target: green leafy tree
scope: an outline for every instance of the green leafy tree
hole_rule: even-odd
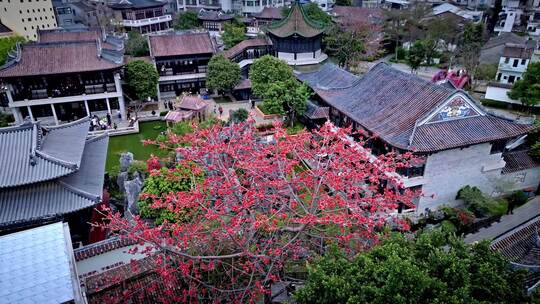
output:
[[[155,68],[152,64],[140,60],[136,60],[127,64],[125,67],[125,79],[128,89],[135,97],[141,101],[145,100],[149,97],[153,97],[157,95],[157,85],[159,76]]]
[[[8,57],[8,53],[12,50],[14,50],[18,42],[22,43],[26,42],[25,38],[18,36],[10,36],[12,37],[0,38],[0,65],[2,65],[6,63]]]
[[[426,49],[424,41],[419,40],[418,42],[417,40],[409,50],[407,58],[407,63],[411,68],[411,72],[415,73],[425,59],[426,57]]]
[[[490,249],[488,241],[473,245],[469,245],[440,231],[428,232],[412,240],[398,234],[385,240],[378,246],[351,259],[344,254],[333,249],[323,257],[308,267],[308,276],[305,286],[297,291],[295,297],[299,303],[527,303],[529,299],[524,290],[526,272],[512,270],[508,262],[501,256]]]
[[[243,108],[241,108],[237,110],[232,112],[230,120],[235,123],[238,123],[243,122],[247,120],[249,116],[249,111]]]
[[[481,49],[485,41],[485,28],[482,23],[476,24],[472,23],[468,23],[465,27],[461,40],[459,44],[459,61],[465,68],[468,72],[472,82],[474,83],[475,81],[476,74],[480,65],[479,57]]]
[[[208,67],[208,72],[206,84],[208,88],[213,89],[224,91],[229,91],[235,87],[241,79],[241,70],[238,64],[229,60],[221,54],[213,56],[209,62]]]
[[[252,86],[252,90],[255,95],[263,98],[269,86],[269,84],[280,81],[284,81],[288,79],[295,79],[292,68],[284,61],[270,55],[266,55],[255,60],[250,69],[249,76]]]
[[[222,39],[225,46],[225,49],[228,49],[234,46],[242,41],[246,39],[245,32],[245,27],[243,26],[239,26],[232,23],[226,23],[224,26],[224,31],[222,35]]]
[[[305,85],[300,83],[295,79],[287,79],[289,80],[275,82],[268,85],[268,89],[263,99],[263,105],[271,114],[287,114],[290,126],[293,126],[297,117],[305,112],[306,108],[307,100],[310,95],[309,88]]]
[[[184,30],[193,29],[199,27],[198,13],[191,11],[186,11],[186,12],[179,14],[177,18],[175,23],[174,28],[180,30]]]
[[[148,43],[145,37],[142,36],[139,32],[135,31],[130,31],[128,34],[128,39],[125,46],[126,52],[126,53],[135,57],[146,56],[150,55],[149,54],[149,50]]]
[[[511,99],[519,100],[525,106],[531,107],[536,105],[540,103],[540,62],[535,62],[529,64],[526,71],[523,76],[523,78],[515,83],[508,95]]]
[[[365,46],[366,32],[362,31],[349,31],[337,26],[333,26],[325,37],[324,41],[326,45],[326,52],[338,59],[338,65],[348,70],[351,64],[361,58],[365,51]]]
[[[254,61],[250,69],[250,77],[253,93],[263,99],[263,106],[269,113],[278,114],[287,114],[292,125],[297,116],[303,114],[305,110],[307,99],[310,95],[307,87],[296,80],[291,67],[284,61],[272,56],[266,55]]]
[[[178,165],[174,171],[164,168],[152,174],[146,178],[142,192],[150,198],[139,201],[138,204],[140,211],[140,215],[144,218],[153,219],[158,226],[165,220],[172,222],[182,221],[186,220],[183,213],[176,213],[171,211],[166,208],[152,208],[151,205],[154,200],[166,197],[169,194],[180,192],[188,191],[198,183],[202,182],[204,177],[200,174],[193,174],[192,167],[185,165],[182,166]]]
[[[9,124],[15,121],[13,115],[6,113],[0,112],[0,127],[5,127],[9,126]]]
[[[306,16],[312,21],[319,23],[324,26],[328,26],[331,24],[332,20],[331,16],[320,8],[317,3],[311,2],[302,6]],[[290,7],[284,7],[282,10],[282,16],[284,17],[288,16],[288,15],[290,11]]]
[[[386,39],[392,41],[395,45],[395,60],[398,60],[398,51],[402,44],[403,38],[406,33],[405,27],[404,26],[406,22],[407,18],[406,11],[402,10],[385,10],[384,13],[386,22],[384,24],[384,31]]]

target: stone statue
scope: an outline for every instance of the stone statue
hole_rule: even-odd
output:
[[[137,171],[133,175],[133,179],[125,181],[125,189],[126,193],[127,205],[126,213],[127,214],[135,215],[138,214],[138,204],[137,204],[139,196],[143,186],[143,179]]]
[[[134,158],[133,154],[130,152],[124,152],[126,153],[122,153],[120,157],[120,172],[126,172],[128,169],[131,163],[133,162]]]

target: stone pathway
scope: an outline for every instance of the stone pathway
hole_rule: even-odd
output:
[[[464,239],[466,243],[471,243],[487,239],[489,240],[494,239],[499,236],[528,221],[536,216],[540,215],[540,196],[537,196],[525,204],[515,209],[513,214],[509,215],[504,215],[499,223],[495,222],[489,227],[480,229],[477,233],[467,235]]]

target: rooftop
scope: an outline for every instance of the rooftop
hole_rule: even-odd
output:
[[[536,266],[540,266],[540,244],[538,241],[538,233],[540,226],[540,217],[536,217],[524,224],[517,227],[494,240],[491,245],[492,249],[499,252],[511,262],[523,265]]]
[[[271,41],[268,40],[264,38],[257,38],[255,39],[250,39],[244,40],[234,46],[226,51],[225,52],[225,56],[230,59],[240,54],[245,50],[250,48],[262,46],[267,46],[272,45]]]
[[[166,5],[166,2],[159,1],[153,0],[117,0],[113,3],[109,4],[109,6],[113,9],[139,9],[155,7],[162,6]]]
[[[198,13],[198,19],[205,21],[225,21],[234,19],[234,15],[227,14],[220,11],[215,11],[205,10],[201,9]]]
[[[383,12],[381,9],[375,8],[351,7],[347,6],[333,6],[332,13],[340,24],[345,25],[343,26],[362,24],[380,24],[383,20]]]
[[[0,297],[2,303],[66,303],[72,301],[79,303],[82,299],[75,268],[72,248],[68,225],[61,222],[6,235],[0,237]]]
[[[197,96],[185,95],[179,103],[175,105],[176,107],[177,108],[185,110],[198,111],[208,106],[208,104],[201,98]]]
[[[324,29],[324,26],[312,20],[306,15],[302,6],[295,1],[292,6],[288,15],[283,19],[268,26],[267,31],[271,34],[282,38],[297,35],[307,38],[314,37],[323,33]]]
[[[482,49],[486,49],[498,46],[508,44],[506,43],[520,44],[524,44],[527,39],[526,37],[518,36],[517,34],[509,32],[501,32],[499,35],[491,38],[488,41],[483,47]]]
[[[528,47],[524,44],[518,44],[506,43],[503,52],[503,57],[515,58],[528,59],[531,57],[531,50],[527,48]]]
[[[254,15],[255,18],[260,19],[280,20],[283,19],[283,13],[282,15],[283,8],[271,7],[267,7],[265,6],[261,12],[257,14]]]
[[[16,58],[14,58],[1,68],[0,73],[0,77],[13,77],[28,76],[47,75],[71,73],[95,71],[116,69],[122,66],[123,57],[116,58],[117,62],[111,61],[112,58],[104,58],[101,54],[101,49],[98,49],[97,43],[95,42],[72,42],[50,43],[27,44],[21,47]]]
[[[0,34],[2,34],[11,33],[12,31],[11,29],[2,23],[0,21]]]
[[[75,41],[84,42],[94,42],[102,39],[100,32],[96,30],[86,31],[70,31],[48,30],[39,30],[39,43],[62,42],[71,42]]]
[[[430,152],[448,149],[501,139],[509,139],[535,129],[533,125],[522,124],[488,114],[465,92],[432,83],[410,74],[399,71],[383,63],[379,63],[361,78],[343,70],[333,64],[325,64],[317,71],[305,73],[297,73],[298,78],[312,87],[320,98],[355,121],[361,126],[391,145],[401,149],[419,152]]]
[[[30,223],[53,219],[60,215],[77,211],[94,205],[100,202],[103,186],[105,165],[108,143],[108,135],[86,139],[88,131],[88,118],[71,123],[52,128],[45,128],[36,123],[0,129],[1,166],[7,170],[0,170],[0,175],[2,183],[0,189],[0,227],[22,226]]]
[[[504,159],[506,163],[505,167],[503,169],[502,173],[510,173],[523,170],[540,167],[540,161],[533,158],[528,154],[528,151],[515,151],[513,152],[508,152],[503,154]]]
[[[192,55],[201,54],[212,54],[216,51],[208,32],[197,33],[187,32],[183,32],[181,33],[176,33],[149,37],[150,49],[151,56],[155,57],[172,56]]]

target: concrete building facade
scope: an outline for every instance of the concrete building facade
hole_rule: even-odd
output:
[[[37,40],[37,31],[40,30],[53,29],[57,27],[57,23],[53,6],[51,0],[43,0],[37,1],[25,0],[15,1],[0,1],[0,20],[17,34],[29,40]]]

